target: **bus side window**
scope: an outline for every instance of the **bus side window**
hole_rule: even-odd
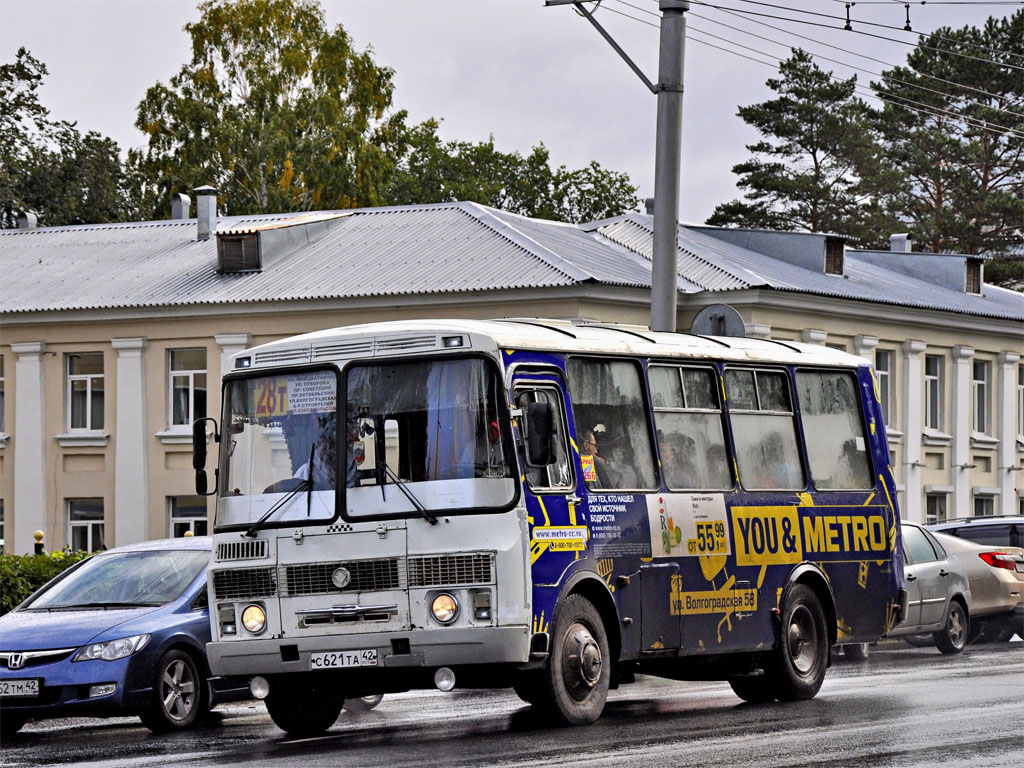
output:
[[[766,490],[771,489],[800,490],[806,487],[798,447],[795,422],[787,375],[782,370],[725,369],[726,395],[741,484],[748,490]]]
[[[668,489],[727,490],[734,486],[727,453],[715,370],[706,368],[687,368],[653,364],[647,368],[663,473]]]
[[[588,489],[653,490],[658,484],[646,404],[643,393],[642,371],[635,361],[571,357],[567,366],[574,418],[585,482]]]
[[[830,371],[797,371],[796,376],[797,389],[812,481],[817,488],[833,490],[862,490],[872,487],[870,467],[856,379],[850,372]]]
[[[545,467],[525,467],[527,483],[532,491],[557,492],[567,492],[573,489],[574,483],[566,440],[568,434],[562,398],[559,390],[555,387],[535,386],[531,388],[519,390],[516,396],[516,405],[525,412],[528,404],[535,402],[549,402],[554,409],[557,434],[554,441],[554,452],[553,461]],[[520,426],[525,442],[528,427],[526,418],[520,418]]]

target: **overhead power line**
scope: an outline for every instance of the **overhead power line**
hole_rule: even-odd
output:
[[[883,40],[894,43],[938,52],[1001,67],[1017,70],[1024,72],[1024,67],[1004,62],[1000,62],[987,58],[979,57],[953,50],[939,48],[927,45],[921,42],[916,43],[860,30],[851,30],[856,34]],[[689,0],[694,4],[725,11],[730,11],[747,16],[763,17],[830,29],[837,29],[834,25],[793,18],[760,12],[727,7],[701,0]],[[1017,55],[1007,52],[999,51],[1001,55]]]
[[[938,95],[954,97],[952,93],[916,83],[912,83],[886,74],[866,70],[851,63],[816,53],[812,53],[818,58],[855,71],[864,73],[873,77],[886,78],[892,82]],[[689,14],[691,18],[696,18],[742,34],[757,38],[773,44],[788,48],[793,48],[790,44],[724,23],[709,16],[703,16],[690,10]],[[996,100],[1005,97],[998,94],[987,91],[980,88],[934,77],[925,73],[917,73],[922,77],[966,90],[972,91]],[[978,101],[971,101],[970,103],[995,112],[999,112],[1019,118],[1024,118],[1024,114]],[[657,17],[657,13],[646,9],[625,0],[611,0],[651,16]],[[813,42],[819,42],[812,38],[794,33],[772,25],[761,23],[761,26]],[[852,51],[825,43],[820,43],[826,47],[834,48],[853,55],[860,55]],[[702,34],[727,42],[735,42],[727,38],[720,38],[708,32]],[[883,63],[888,67],[895,67],[885,61],[867,56],[863,57]],[[689,24],[689,29],[698,32],[702,31]],[[892,0],[893,3],[901,0]]]
[[[895,68],[903,65],[896,65],[881,59],[839,46],[778,26],[762,21],[756,23],[761,27],[765,27],[817,45],[880,64],[890,68]],[[919,76],[924,77],[932,81],[971,91],[992,98],[998,98],[998,96],[982,89],[942,78],[932,74],[918,73]],[[724,26],[729,26],[724,23],[695,13],[690,10],[690,16]],[[736,12],[724,9],[717,9],[724,13],[749,22],[751,20]],[[746,34],[754,34],[745,31],[738,27],[731,27]],[[845,64],[854,70],[854,65]],[[838,2],[845,2],[845,0],[834,0]],[[900,0],[889,0],[893,2],[900,2]]]
[[[1007,127],[970,117],[948,110],[887,92],[883,95],[865,86],[855,85],[855,89],[867,98],[869,98],[906,109],[913,112],[934,117],[945,117],[969,127],[984,129],[998,128],[1007,135],[1024,139],[1024,132],[1019,132]],[[706,41],[699,38],[687,36],[693,41],[778,70],[779,61],[764,61]],[[609,6],[605,6],[607,11],[657,29],[660,26],[618,10]],[[746,46],[731,40],[726,40],[730,44],[767,57],[771,55],[757,49]],[[830,78],[839,81],[843,79],[832,73],[826,73]]]

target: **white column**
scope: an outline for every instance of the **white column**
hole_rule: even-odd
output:
[[[147,540],[149,511],[146,424],[146,396],[144,366],[144,351],[149,343],[145,337],[111,339],[112,346],[118,353],[116,368],[116,427],[115,450],[114,527],[114,543],[119,546]]]
[[[801,340],[806,343],[820,345],[824,344],[827,339],[828,334],[825,330],[811,329],[805,329],[801,331]]]
[[[902,384],[904,403],[904,466],[905,502],[903,510],[903,517],[914,522],[924,522],[922,474],[923,396],[923,363],[921,355],[927,347],[924,341],[908,340],[903,343],[904,354]]]
[[[972,427],[971,397],[972,375],[971,359],[976,351],[972,348],[957,344],[951,351],[952,357],[951,394],[952,412],[951,427],[952,431],[951,470],[953,485],[952,506],[947,512],[949,517],[969,517],[972,512],[970,457],[970,446]]]
[[[45,342],[11,343],[12,352],[16,355],[14,390],[16,433],[13,440],[14,460],[14,488],[13,509],[5,525],[13,525],[14,536],[9,538],[13,544],[8,551],[12,554],[32,554],[35,542],[33,534],[36,530],[46,531],[47,489],[45,478],[45,455],[44,418],[45,409],[42,357],[46,349]]]
[[[854,338],[854,353],[858,356],[866,358],[871,364],[874,368],[874,355],[873,353],[879,342],[879,338],[862,335],[856,335]]]
[[[1011,515],[1016,514],[1017,498],[1015,483],[1016,439],[1017,428],[1016,419],[1016,407],[1017,365],[1020,359],[1019,354],[1003,350],[997,357],[998,380],[997,435],[999,439],[997,460],[1000,495],[999,508],[995,514]]]
[[[215,341],[222,347],[221,362],[221,378],[232,370],[230,357],[252,345],[252,335],[248,333],[233,333],[231,334],[219,334],[215,335]],[[216,386],[218,392],[220,387],[220,381],[217,381]],[[208,385],[212,389],[212,381]]]

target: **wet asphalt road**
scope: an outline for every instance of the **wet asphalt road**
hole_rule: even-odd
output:
[[[272,724],[262,705],[254,702],[218,708],[201,728],[186,734],[153,736],[133,719],[47,721],[28,724],[20,735],[1,745],[0,762],[5,766],[206,766],[261,766],[315,768],[319,766],[377,766],[419,768],[436,765],[477,766],[551,766],[627,768],[653,766],[921,766],[1014,766],[1024,764],[1024,642],[969,647],[960,656],[943,656],[933,649],[914,649],[900,645],[875,651],[864,665],[837,658],[818,697],[805,703],[743,705],[725,683],[683,683],[650,678],[612,692],[602,720],[588,728],[550,729],[510,692],[485,691],[423,692],[387,696],[377,710],[357,717],[345,712],[326,735],[310,739],[289,739]]]

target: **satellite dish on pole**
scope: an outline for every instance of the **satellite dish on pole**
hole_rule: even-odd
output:
[[[723,304],[712,304],[702,309],[694,318],[690,327],[690,333],[696,335],[745,337],[745,325],[739,313],[729,305]]]

